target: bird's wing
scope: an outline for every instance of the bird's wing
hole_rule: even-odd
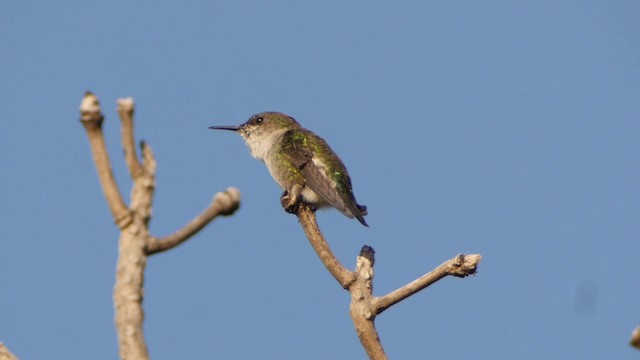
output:
[[[357,204],[352,192],[350,180],[347,174],[343,177],[337,177],[345,180],[345,182],[338,181],[337,183],[333,184],[322,175],[320,171],[332,171],[332,169],[322,169],[325,165],[318,164],[310,159],[301,170],[306,180],[306,184],[319,196],[332,206],[349,218],[356,218],[362,225],[369,227],[363,217],[368,214],[366,206]],[[342,187],[348,192],[349,196],[346,201],[333,186]]]
[[[345,200],[340,196],[340,192],[336,188],[351,193],[351,184],[346,170],[332,168],[327,164],[323,164],[317,157],[314,162],[314,155],[311,149],[306,148],[302,146],[303,138],[297,139],[293,133],[284,135],[293,137],[289,143],[293,146],[293,151],[288,152],[292,162],[302,173],[306,181],[306,185],[327,203],[337,209],[350,219],[357,215],[360,221],[361,215],[360,207],[353,200],[349,203],[345,203]],[[324,174],[336,171],[344,171],[343,176],[333,176],[329,177]],[[320,139],[322,146],[329,147],[324,141]],[[337,178],[345,180],[336,182],[332,180]],[[332,151],[329,149],[324,149],[324,151]]]

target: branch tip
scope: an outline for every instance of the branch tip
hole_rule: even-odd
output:
[[[182,228],[170,235],[160,239],[153,237],[148,238],[146,249],[146,254],[151,255],[171,249],[183,243],[207,225],[211,221],[219,215],[231,215],[239,208],[240,202],[240,192],[237,188],[230,187],[226,191],[217,193],[208,207],[200,214]]]
[[[153,151],[150,145],[143,140],[140,143],[142,158],[143,163],[147,165],[145,167],[153,166],[152,172],[155,173],[156,163]]]
[[[367,245],[364,245],[361,249],[359,256],[365,258],[371,262],[371,266],[373,266],[375,262],[375,250],[371,247]]]
[[[80,110],[81,116],[80,120],[87,129],[95,129],[100,127],[102,123],[103,119],[103,115],[101,113],[101,107],[97,96],[87,90],[81,102],[79,110]]]
[[[240,199],[241,195],[239,189],[234,187],[230,187],[223,192],[219,192],[215,194],[212,201],[212,205],[217,203],[220,207],[220,214],[224,216],[228,216],[233,214],[240,206]]]
[[[133,98],[132,97],[128,97],[126,98],[122,98],[117,100],[117,107],[119,112],[126,112],[132,115],[135,110],[135,103]]]
[[[448,274],[453,276],[460,277],[465,277],[476,273],[478,264],[482,260],[482,256],[479,254],[470,254],[466,255],[460,254],[452,259],[450,264],[450,268]]]
[[[96,95],[89,91],[87,91],[84,96],[81,102],[80,109],[81,113],[88,112],[95,112],[99,113],[101,110],[100,104],[98,99]]]

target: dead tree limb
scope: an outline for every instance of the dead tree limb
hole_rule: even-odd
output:
[[[464,255],[460,254],[444,263],[435,269],[412,282],[386,295],[379,297],[373,296],[373,266],[375,261],[373,248],[365,245],[357,258],[355,273],[346,269],[333,254],[328,244],[319,230],[313,210],[304,204],[300,204],[297,215],[304,231],[316,252],[327,269],[344,289],[349,291],[351,295],[350,314],[355,328],[362,345],[370,359],[381,360],[387,358],[375,327],[374,321],[376,316],[388,308],[425,288],[446,276],[465,277],[475,273],[481,256],[477,254]]]
[[[317,224],[315,214],[309,208],[301,206],[301,208],[298,213],[299,219],[304,231],[317,254],[327,269],[344,289],[348,289],[349,285],[355,280],[356,274],[344,267],[332,252],[329,246],[321,232]]]
[[[1,341],[0,344],[0,360],[18,360],[18,359]]]
[[[174,234],[159,240],[150,234],[148,225],[152,215],[152,203],[155,186],[156,162],[151,147],[141,141],[141,161],[136,153],[133,126],[134,103],[132,98],[118,100],[118,112],[121,120],[122,142],[126,164],[133,182],[133,187],[130,197],[130,205],[126,205],[114,179],[102,131],[102,124],[104,120],[97,97],[88,91],[82,100],[80,108],[82,123],[87,133],[94,161],[103,192],[116,223],[120,230],[119,251],[114,292],[115,323],[118,336],[120,358],[129,360],[148,359],[148,353],[142,329],[144,315],[142,305],[143,298],[144,272],[148,256],[172,248],[185,241],[219,215],[231,215],[239,208],[240,192],[235,187],[217,194],[208,208],[191,222]]]
[[[422,290],[441,279],[447,276],[465,277],[476,272],[477,265],[482,256],[475,254],[464,255],[460,254],[459,255],[446,261],[435,269],[410,283],[386,295],[379,297],[375,297],[372,301],[372,309],[375,314],[378,315],[391,306]]]
[[[80,110],[81,114],[81,121],[87,133],[94,161],[103,192],[116,223],[121,229],[130,223],[131,219],[130,212],[125,203],[115,181],[112,171],[108,154],[106,148],[102,126],[104,116],[102,115],[99,102],[96,96],[88,92],[85,96],[82,101]]]
[[[211,221],[220,215],[227,216],[236,211],[239,206],[239,199],[240,195],[238,189],[231,188],[226,191],[217,193],[214,197],[210,205],[200,214],[182,228],[170,235],[159,239],[150,236],[147,246],[147,254],[150,255],[171,249],[181,244],[203,228]]]

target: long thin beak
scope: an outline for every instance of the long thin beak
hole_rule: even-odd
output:
[[[212,126],[208,128],[210,129],[223,130],[237,131],[241,129],[241,127],[239,126]]]

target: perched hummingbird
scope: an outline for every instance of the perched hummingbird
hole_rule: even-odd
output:
[[[316,209],[325,206],[332,206],[350,218],[355,218],[365,226],[368,226],[363,217],[367,214],[366,207],[357,203],[354,197],[350,178],[343,163],[324,140],[312,132],[302,127],[294,118],[280,112],[265,112],[254,115],[241,126],[212,126],[211,129],[231,130],[237,132],[245,141],[253,157],[264,162],[273,178],[284,191],[281,198],[282,205],[290,213],[300,199]]]

